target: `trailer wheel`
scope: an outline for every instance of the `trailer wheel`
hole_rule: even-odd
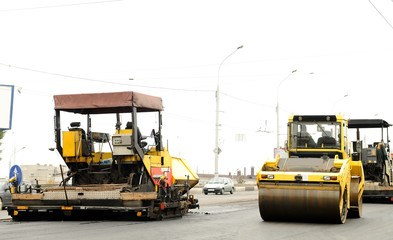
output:
[[[9,208],[8,213],[12,218],[12,219],[14,222],[21,221],[21,217],[20,213],[17,215],[14,214],[14,210],[10,210]]]

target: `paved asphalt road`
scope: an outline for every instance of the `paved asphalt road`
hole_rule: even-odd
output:
[[[185,239],[265,239],[269,240],[282,239],[299,239],[303,240],[314,239],[327,239],[331,240],[340,239],[371,239],[376,240],[393,239],[393,204],[364,204],[363,211],[363,219],[348,219],[345,224],[307,223],[283,222],[264,222],[259,215],[257,200],[257,190],[248,192],[237,192],[233,195],[228,194],[222,195],[209,195],[195,194],[201,203],[201,210],[195,210],[181,218],[150,222],[140,221],[66,221],[62,222],[50,221],[20,222],[14,222],[7,220],[0,221],[0,239],[57,239],[86,239],[114,239],[166,239],[170,240]],[[4,216],[4,210],[0,216]]]

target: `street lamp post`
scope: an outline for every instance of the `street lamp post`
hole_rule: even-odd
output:
[[[215,137],[215,147],[214,151],[215,155],[215,171],[214,173],[215,177],[218,177],[219,173],[218,172],[218,164],[219,154],[221,151],[219,148],[219,125],[220,127],[219,120],[219,114],[220,110],[219,106],[220,96],[219,92],[220,76],[220,71],[223,64],[227,59],[240,49],[243,48],[243,45],[241,45],[234,51],[225,58],[223,60],[220,64],[218,70],[217,81],[216,100],[216,118]]]
[[[12,165],[15,165],[16,159],[16,153],[17,153],[22,150],[26,148],[27,147],[23,147],[18,150],[17,151],[15,145],[13,151],[13,152],[10,157],[9,165],[9,169],[11,169]]]
[[[347,97],[348,97],[348,93],[344,95],[344,96],[334,103],[332,107],[331,112],[333,112],[336,105],[342,100]]]
[[[279,90],[282,83],[290,77],[293,73],[297,72],[297,68],[290,73],[283,79],[282,79],[277,88],[277,92],[276,97],[277,97],[276,106],[276,111],[277,127],[277,152],[280,147],[279,140]]]

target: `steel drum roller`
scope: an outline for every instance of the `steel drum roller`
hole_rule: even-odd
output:
[[[297,189],[289,187],[287,188],[274,188],[269,186],[269,188],[263,187],[259,188],[259,204],[260,214],[263,219],[267,221],[272,220],[284,220],[301,221],[305,220],[310,221],[316,220],[317,221],[326,221],[330,222],[335,221],[335,222],[340,221],[341,216],[340,213],[340,193],[339,189],[335,190],[318,189],[314,188],[306,189]]]

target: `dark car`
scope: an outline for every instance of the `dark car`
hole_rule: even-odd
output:
[[[9,184],[8,180],[4,179],[0,179],[0,208],[1,210],[10,205],[11,205],[11,195],[10,191]]]

